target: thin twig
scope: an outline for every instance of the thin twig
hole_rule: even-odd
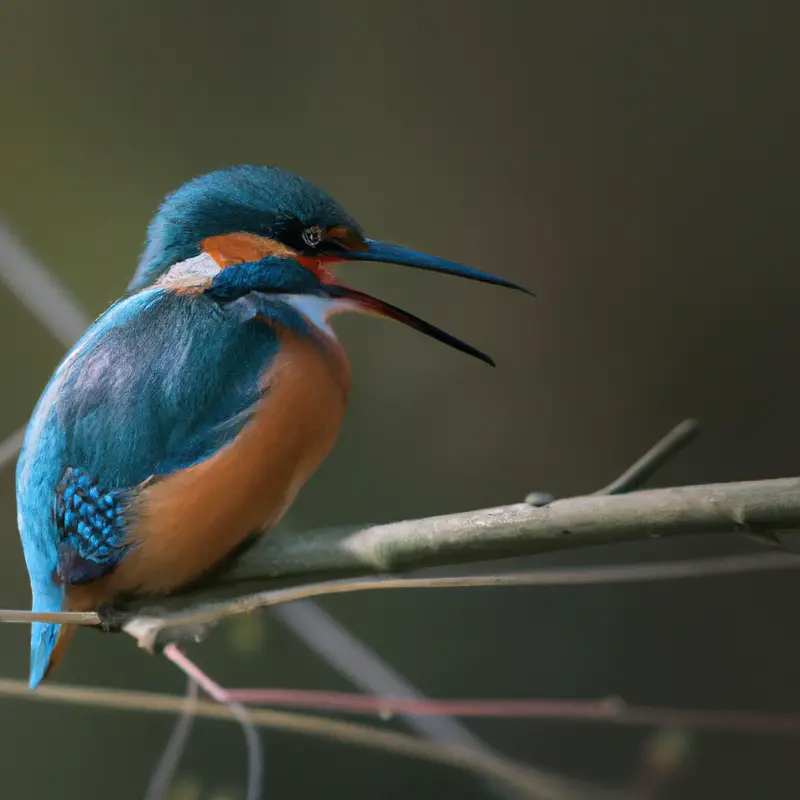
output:
[[[187,746],[193,724],[196,718],[195,713],[198,697],[197,685],[191,678],[187,678],[187,687],[184,708],[176,722],[157,765],[152,774],[145,796],[144,800],[167,800],[168,795],[176,773]]]
[[[595,495],[609,495],[627,493],[639,488],[670,458],[692,441],[698,434],[700,427],[698,421],[694,419],[686,419],[677,425],[665,436],[644,454],[621,475],[609,484],[593,493]]]
[[[16,623],[29,624],[33,622],[44,622],[70,624],[85,626],[97,626],[103,623],[100,617],[96,612],[35,612],[24,610],[16,610],[0,609],[0,623]]]
[[[432,716],[448,715],[465,718],[514,718],[620,724],[638,727],[667,727],[753,734],[767,734],[800,735],[800,715],[785,713],[680,709],[629,705],[619,698],[592,700],[554,699],[413,699],[401,697],[379,697],[350,693],[278,688],[227,689],[226,696],[247,705],[278,707],[337,712],[386,718],[398,713]]]
[[[224,616],[247,612],[258,608],[278,605],[314,597],[362,591],[416,589],[472,588],[524,586],[585,586],[702,578],[772,571],[781,571],[800,568],[800,556],[780,551],[652,563],[572,568],[556,568],[510,573],[445,577],[392,577],[360,578],[314,583],[256,593],[230,601],[230,607],[222,608],[218,605],[200,606],[179,614],[153,617],[146,625],[161,625],[165,628],[211,623]],[[22,610],[0,610],[0,622],[28,623],[38,621],[94,626],[102,624],[101,617],[93,612],[65,612],[41,613]]]
[[[180,669],[188,678],[199,686],[213,699],[225,705],[239,722],[242,728],[247,748],[247,781],[246,800],[260,800],[263,780],[263,749],[259,733],[251,720],[248,710],[240,703],[229,696],[227,691],[212,679],[191,660],[174,644],[169,644],[164,648],[163,655]]]
[[[195,605],[184,611],[169,613],[157,612],[147,617],[135,617],[121,625],[147,649],[152,649],[163,632],[184,628],[195,635],[198,629],[233,615],[250,612],[257,609],[309,598],[336,594],[379,590],[469,588],[490,588],[520,586],[581,586],[629,583],[732,575],[750,572],[796,569],[800,566],[800,556],[781,552],[763,553],[650,564],[641,564],[532,571],[515,573],[446,577],[417,578],[389,577],[349,579],[307,584],[246,595],[227,601]]]
[[[460,768],[485,777],[507,781],[529,797],[544,800],[585,800],[623,798],[624,793],[588,787],[577,781],[566,781],[503,758],[491,758],[467,748],[452,746],[446,747],[408,735],[361,724],[321,718],[312,715],[252,708],[249,715],[254,724],[291,733],[315,736]],[[0,694],[36,702],[56,701],[88,707],[107,708],[164,713],[179,713],[184,709],[185,697],[148,692],[72,686],[54,683],[42,685],[34,692],[30,692],[25,682],[0,678]],[[198,717],[230,721],[238,721],[226,706],[214,702],[199,700],[195,711]]]

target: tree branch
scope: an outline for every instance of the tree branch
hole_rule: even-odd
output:
[[[219,577],[215,584],[280,578],[381,573],[542,553],[587,546],[683,535],[719,533],[746,533],[769,534],[800,527],[800,477],[765,481],[703,485],[644,491],[623,495],[597,495],[557,500],[543,508],[518,504],[409,521],[345,529],[340,528],[304,533],[285,531],[271,533],[259,540],[236,567]]]
[[[466,770],[485,777],[502,781],[515,788],[524,796],[541,800],[621,800],[627,796],[624,792],[594,788],[576,780],[565,779],[543,770],[535,769],[506,758],[492,754],[476,752],[471,748],[456,745],[445,746],[372,725],[329,719],[313,715],[267,709],[250,709],[248,713],[253,724],[285,732],[319,737],[425,760]],[[89,707],[176,714],[184,711],[185,697],[148,692],[55,684],[41,686],[31,694],[25,682],[0,678],[0,695],[13,696],[29,702],[58,702]],[[193,711],[197,717],[231,721],[237,719],[226,705],[199,699]]]
[[[0,611],[0,621],[15,622],[50,621],[124,629],[150,649],[162,631],[191,628],[193,632],[223,617],[261,607],[324,594],[379,589],[589,583],[688,577],[706,574],[727,574],[745,569],[779,569],[797,566],[798,557],[776,553],[770,557],[730,557],[708,565],[703,562],[544,571],[499,575],[438,578],[393,576],[398,572],[599,545],[692,534],[748,534],[763,542],[781,543],[783,535],[800,529],[800,478],[679,487],[627,493],[696,433],[696,423],[688,420],[680,424],[613,483],[593,494],[535,504],[525,503],[390,524],[340,527],[306,532],[274,531],[261,539],[232,566],[207,583],[159,600],[142,599],[123,608],[77,614]],[[252,594],[247,588],[269,587]],[[367,575],[383,577],[355,579]]]
[[[698,421],[690,418],[683,421],[677,425],[665,436],[649,450],[645,453],[621,475],[609,484],[593,493],[597,495],[606,495],[627,493],[639,488],[669,459],[686,446],[698,435],[700,428]]]
[[[384,578],[379,580],[308,582],[321,576],[379,574],[429,567],[548,552],[570,548],[696,534],[756,534],[762,539],[800,528],[800,477],[765,481],[704,485],[643,491],[622,495],[594,495],[555,501],[543,508],[521,504],[398,523],[304,533],[275,532],[265,537],[245,554],[242,562],[220,576],[210,586],[160,599],[157,605],[146,601],[122,611],[100,612],[108,626],[122,628],[151,650],[163,632],[201,634],[203,627],[229,615],[319,594],[382,588],[537,584],[547,572],[461,578]],[[243,594],[246,584],[275,585],[277,578],[287,578],[303,585]],[[786,566],[796,566],[797,557],[785,553]],[[234,592],[234,599],[218,599],[225,590]]]
[[[445,577],[387,577],[386,573],[454,563],[558,551],[562,549],[691,534],[756,534],[763,540],[781,540],[783,533],[800,529],[800,477],[762,481],[671,488],[636,492],[625,495],[592,495],[555,501],[542,508],[523,504],[385,525],[331,529],[305,533],[274,532],[257,543],[235,567],[219,576],[210,586],[122,609],[108,609],[98,614],[36,614],[26,611],[0,611],[0,621],[29,623],[38,620],[97,626],[103,618],[108,627],[124,628],[150,647],[156,634],[165,629],[207,625],[223,617],[261,607],[325,594],[382,589],[518,585],[584,584],[697,577],[709,574],[731,574],[752,569],[797,568],[800,559],[786,552],[662,564],[533,571],[500,575]],[[370,575],[383,575],[371,579],[314,581],[327,575]],[[246,588],[275,587],[282,583],[283,587],[248,593]],[[219,600],[219,594],[233,593],[233,599]]]

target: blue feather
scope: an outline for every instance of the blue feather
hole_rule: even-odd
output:
[[[232,301],[252,292],[260,291],[292,295],[313,295],[320,292],[322,285],[318,277],[312,272],[306,269],[293,259],[273,257],[267,257],[258,261],[236,264],[228,267],[215,275],[206,291],[209,296],[222,301]],[[275,302],[266,304],[264,308],[275,308]]]
[[[42,623],[36,622],[31,625],[31,648],[29,686],[32,690],[39,684],[47,671],[58,636],[60,625],[51,623]],[[42,580],[35,583],[32,580],[33,594],[32,611],[37,612],[47,612],[60,611],[62,604],[65,590],[50,580]]]
[[[126,490],[110,492],[101,489],[96,478],[81,468],[68,467],[56,489],[55,524],[59,535],[57,572],[60,583],[79,584],[98,579],[116,565],[131,545],[127,540],[125,525],[125,509],[131,495]]]

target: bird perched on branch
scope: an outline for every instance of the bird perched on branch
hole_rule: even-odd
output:
[[[18,522],[32,589],[34,611],[92,610],[128,595],[162,595],[202,578],[276,523],[333,446],[345,412],[350,380],[349,361],[328,320],[335,313],[353,311],[391,318],[491,364],[491,358],[418,317],[338,282],[332,268],[341,261],[389,262],[520,289],[512,282],[455,263],[365,237],[359,224],[330,196],[301,178],[277,168],[240,166],[214,172],[191,181],[166,198],[149,227],[147,244],[128,292],[95,322],[59,365],[33,413],[17,467]],[[74,626],[35,622],[32,628],[30,686],[34,689],[58,661]]]

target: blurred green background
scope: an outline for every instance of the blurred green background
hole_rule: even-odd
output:
[[[297,527],[414,517],[516,501],[534,487],[566,496],[602,486],[680,418],[693,414],[705,422],[705,435],[657,476],[663,485],[797,474],[800,323],[798,316],[798,8],[789,3],[453,2],[74,2],[5,0],[0,13],[0,215],[94,316],[121,293],[135,266],[147,222],[164,193],[196,174],[232,163],[272,163],[296,171],[334,194],[374,236],[471,264],[530,285],[539,299],[387,266],[350,266],[345,279],[432,320],[496,357],[496,371],[388,322],[349,317],[336,324],[354,362],[353,400],[339,445],[290,512]],[[424,691],[437,696],[622,697],[631,702],[693,707],[800,710],[796,575],[789,572],[699,581],[592,588],[481,590],[340,597],[322,605]],[[17,799],[140,798],[172,723],[167,718],[0,700],[0,797]],[[266,733],[266,798],[491,797],[491,789],[472,777],[442,767],[277,733]],[[602,784],[626,786],[637,771],[646,732],[635,729],[519,720],[471,722],[469,728],[508,756]],[[659,798],[786,798],[800,793],[795,739],[705,733],[695,738],[689,761]],[[352,688],[267,613],[224,625],[191,654],[226,685]],[[24,422],[63,350],[4,286],[0,290],[3,436]],[[80,634],[56,678],[60,681],[180,692],[184,682],[171,666],[136,650],[130,639]],[[182,768],[180,800],[243,797],[244,761],[240,730],[201,721]],[[12,468],[6,467],[0,483],[0,606],[25,608],[30,598],[15,523]],[[580,564],[745,551],[752,543],[703,539],[598,549],[535,560],[533,564]],[[0,628],[0,675],[27,675],[27,628]]]

